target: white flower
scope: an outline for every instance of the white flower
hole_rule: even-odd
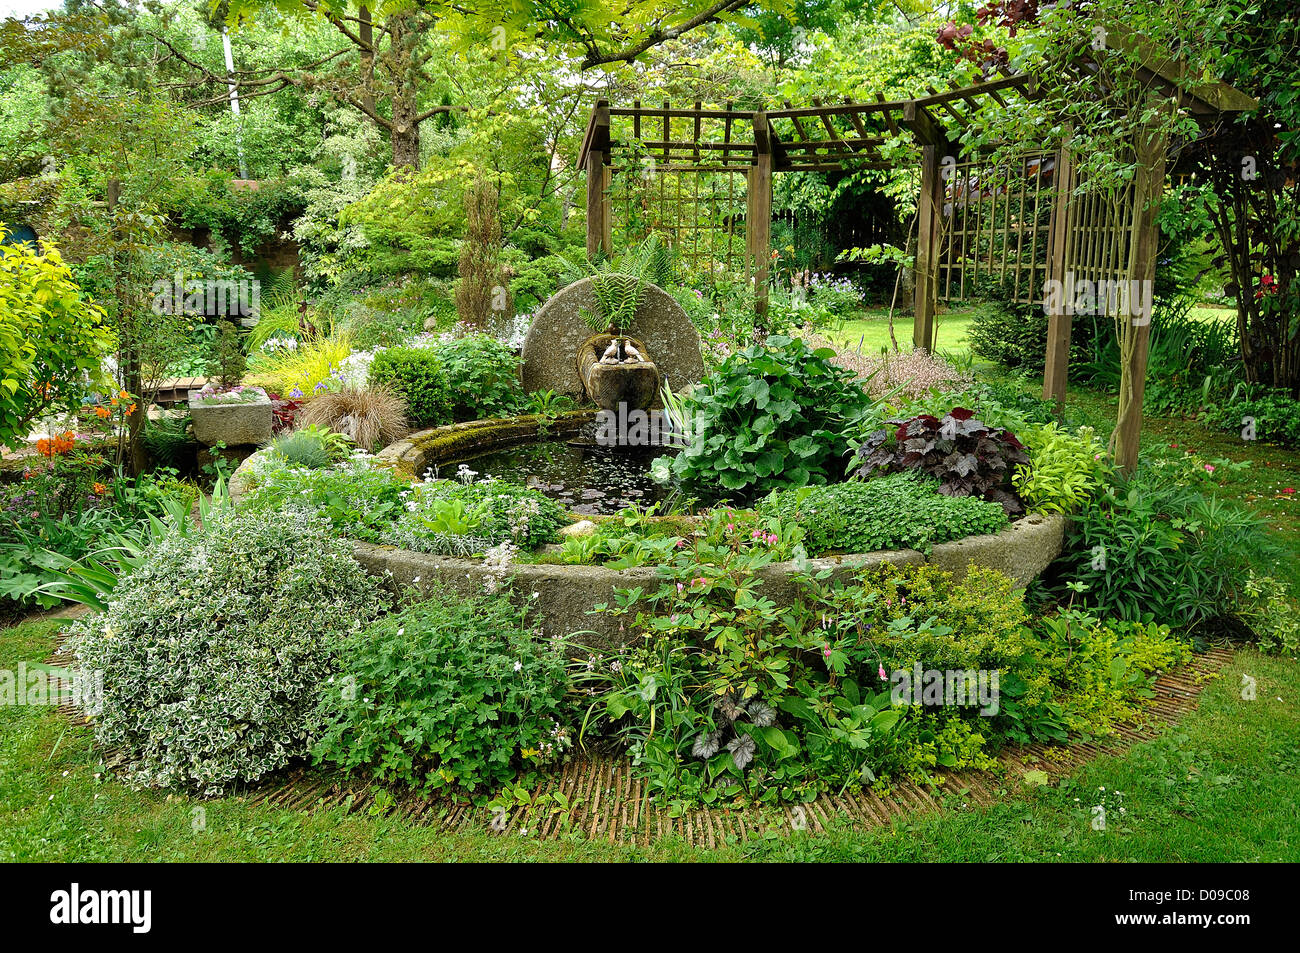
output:
[[[516,660],[513,667],[514,671],[517,672],[521,671],[522,667],[522,661]]]

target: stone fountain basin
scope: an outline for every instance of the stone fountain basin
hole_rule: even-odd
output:
[[[564,637],[575,645],[598,650],[611,650],[636,638],[627,618],[593,609],[600,604],[613,605],[615,589],[641,587],[650,592],[661,583],[655,566],[616,570],[599,566],[516,563],[509,591],[513,601],[533,606],[546,635]],[[1062,550],[1069,517],[1058,515],[1028,515],[996,534],[977,536],[934,545],[929,553],[906,549],[808,559],[801,571],[831,570],[833,577],[848,581],[856,570],[875,565],[933,565],[961,579],[972,565],[996,569],[1023,586],[1041,574]],[[376,459],[417,480],[427,470],[473,454],[550,436],[575,435],[583,424],[594,419],[594,412],[572,412],[555,418],[525,417],[467,422],[418,432],[382,450]],[[427,594],[438,585],[469,595],[482,593],[488,574],[481,560],[444,557],[356,541],[352,543],[357,560],[372,574],[386,578],[397,592]],[[790,605],[796,593],[796,578],[801,570],[792,562],[771,563],[759,571],[762,592],[779,605]],[[245,462],[230,481],[231,496],[237,499],[249,490]]]

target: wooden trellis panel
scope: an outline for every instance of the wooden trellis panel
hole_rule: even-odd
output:
[[[1053,152],[1026,153],[1019,162],[998,166],[977,159],[944,158],[939,167],[943,182],[937,274],[937,297],[948,303],[986,294],[990,282],[1000,282],[1017,302],[1041,302],[1049,270],[1049,236],[1056,193],[1055,182],[1056,157]]]

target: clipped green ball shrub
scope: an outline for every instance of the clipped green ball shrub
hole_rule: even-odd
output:
[[[449,423],[452,419],[452,401],[446,372],[441,359],[434,350],[425,348],[390,348],[377,352],[369,368],[368,382],[371,387],[388,387],[406,402],[409,421],[415,428],[427,428]]]
[[[323,728],[319,711],[322,693],[335,671],[335,640],[370,623],[386,604],[378,584],[320,524],[307,518],[267,520],[264,515],[223,512],[213,515],[202,533],[164,538],[132,574],[118,583],[108,611],[77,622],[71,636],[79,669],[102,679],[103,697],[91,709],[98,745],[123,754],[125,780],[140,787],[177,787],[212,796],[254,782],[306,755]]]

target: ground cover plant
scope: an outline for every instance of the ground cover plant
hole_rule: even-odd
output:
[[[937,480],[912,472],[901,472],[880,478],[774,492],[759,503],[756,510],[783,523],[793,522],[803,530],[802,541],[809,556],[820,556],[830,553],[856,553],[890,549],[928,549],[935,543],[995,532],[1007,526],[1007,517],[1001,505],[973,497],[943,496]]]
[[[322,700],[326,728],[313,747],[317,760],[368,773],[382,782],[395,782],[426,791],[449,789],[471,793],[489,791],[525,772],[559,761],[571,746],[571,709],[564,657],[559,644],[539,638],[522,611],[499,596],[462,597],[438,590],[429,597],[346,637],[340,648],[341,668]]]

